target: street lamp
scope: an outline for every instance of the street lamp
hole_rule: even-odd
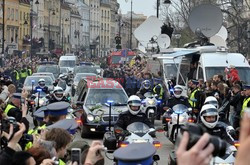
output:
[[[177,42],[177,46],[179,49],[180,43],[181,34],[178,32],[174,34],[174,36]]]
[[[64,23],[70,20],[67,18],[64,20],[63,19],[62,32],[62,48],[64,52]]]
[[[50,47],[50,14],[52,10],[52,15],[56,15],[54,10],[53,9],[49,9],[49,20],[48,29],[49,33],[48,42],[48,46],[49,52],[51,50]]]
[[[157,7],[157,18],[159,18],[159,12],[160,0],[157,0],[157,5],[156,3]],[[164,0],[163,4],[171,4],[171,1],[169,0]]]

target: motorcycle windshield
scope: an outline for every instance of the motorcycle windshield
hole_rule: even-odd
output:
[[[38,91],[35,95],[36,97],[41,96],[39,98],[47,97],[46,96],[47,94],[45,92],[41,91],[39,96]]]
[[[146,92],[144,95],[144,97],[148,98],[149,97],[153,97],[153,93],[151,92]]]
[[[174,108],[172,108],[175,114],[182,114],[186,112],[187,112],[188,108],[188,107],[182,104],[178,104],[174,106],[172,107]]]
[[[150,128],[149,127],[149,126],[141,122],[135,122],[127,126],[127,130],[130,132],[134,133],[135,134],[139,134],[143,133],[143,134],[147,133]]]

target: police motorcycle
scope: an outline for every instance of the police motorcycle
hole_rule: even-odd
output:
[[[71,77],[67,75],[63,74],[59,75],[59,80],[57,86],[61,87],[64,91],[66,97],[70,97],[71,99],[72,95],[72,89],[73,79],[71,79]]]
[[[126,131],[121,128],[116,128],[114,131],[116,135],[115,137],[113,133],[114,132],[106,132],[104,135],[104,146],[107,147],[107,151],[108,153],[112,153],[119,148],[118,150],[124,148],[124,149],[130,146],[135,146],[139,144],[142,144],[154,146],[156,150],[161,147],[161,143],[154,138],[155,137],[155,133],[156,131],[160,131],[163,129],[159,128],[149,128],[149,126],[141,122],[135,122],[129,125],[128,125]],[[154,161],[156,161],[160,160],[159,155],[153,154],[152,157],[154,157]],[[114,152],[114,157],[116,157],[115,154]],[[119,165],[119,160],[118,163]]]
[[[161,103],[161,101],[159,101],[156,99],[157,95],[155,95],[151,92],[147,92],[144,94],[144,98],[146,98],[142,100],[142,112],[144,112],[147,116],[149,120],[150,120],[153,125],[155,120],[157,109],[157,105]]]
[[[165,124],[164,129],[166,132],[166,136],[171,142],[175,143],[176,140],[178,135],[180,132],[179,128],[189,122],[193,123],[192,122],[194,121],[192,117],[189,115],[192,110],[192,108],[188,108],[188,107],[182,104],[178,104],[174,106],[172,107],[174,108],[168,108],[166,112],[163,115],[164,120],[165,118]]]

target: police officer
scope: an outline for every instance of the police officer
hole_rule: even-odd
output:
[[[126,77],[126,82],[125,89],[128,95],[129,96],[134,95],[136,92],[137,85],[137,81],[135,77],[134,77],[132,73],[129,73],[127,79]]]
[[[250,85],[246,85],[242,88],[244,88],[244,93],[245,97],[243,101],[242,107],[241,114],[240,113],[241,117],[242,117],[245,110],[249,107],[250,107]]]
[[[227,135],[230,134],[234,139],[235,135],[235,132],[232,126],[228,126],[228,125],[222,122],[218,122],[219,120],[219,115],[218,110],[214,105],[210,104],[205,104],[202,108],[200,112],[201,123],[198,124],[205,128],[205,131],[211,135],[219,137],[222,139],[225,139],[228,143],[232,144],[234,143],[233,140]]]
[[[20,72],[20,82],[23,84],[27,76],[28,76],[27,71],[25,66],[23,66],[22,70]]]
[[[137,94],[140,98],[144,98],[144,94],[148,92],[152,92],[152,88],[150,80],[144,80],[142,83],[142,85],[140,89],[137,93]]]
[[[159,120],[161,115],[163,112],[164,93],[164,89],[161,82],[162,82],[161,79],[155,79],[155,84],[156,84],[154,88],[153,87],[153,92],[155,95],[156,93],[158,97],[157,98],[159,102],[160,100],[160,102],[157,107],[157,119]]]
[[[49,98],[49,103],[59,102],[62,101],[69,102],[69,100],[64,96],[64,92],[62,88],[60,87],[55,87],[52,93],[52,95],[50,99]]]
[[[21,108],[21,93],[14,93],[11,98],[9,103],[7,105],[4,110],[4,114],[8,116],[15,117],[15,119],[19,122],[21,121],[22,117],[22,112],[20,108]]]
[[[191,80],[190,85],[191,92],[189,98],[189,103],[194,110],[194,114],[195,113],[198,115],[200,108],[201,110],[202,104],[204,101],[202,99],[202,94],[199,88],[198,87],[199,82],[196,80]]]
[[[20,79],[20,75],[17,69],[14,69],[12,73],[12,77],[13,83],[17,86]]]
[[[167,107],[171,108],[172,110],[173,106],[174,106],[178,104],[182,104],[188,107],[191,107],[187,98],[183,96],[183,89],[180,85],[176,85],[174,88],[174,97],[173,97],[168,100]]]
[[[150,127],[150,128],[154,128],[154,125],[150,122],[145,113],[141,112],[141,100],[138,96],[134,95],[133,95],[131,96],[130,96],[127,102],[128,111],[126,111],[120,114],[116,123],[114,126],[116,128],[121,128],[124,130],[126,130],[128,125],[129,125],[135,122],[140,122],[144,123]]]
[[[68,114],[68,109],[70,106],[71,105],[67,102],[66,102],[60,101],[62,102],[57,102],[47,105],[49,117],[48,125],[50,125],[59,121],[60,120],[66,119],[66,115]]]
[[[27,72],[28,76],[31,76],[32,74],[32,70],[30,66],[27,67]]]
[[[35,87],[35,91],[37,91],[39,89],[43,90],[41,91],[47,94],[49,94],[49,90],[47,86],[45,84],[45,80],[43,79],[39,79],[38,84],[39,85]]]

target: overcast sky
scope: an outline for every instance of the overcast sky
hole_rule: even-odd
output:
[[[156,9],[155,11],[156,1],[158,0],[132,0],[133,2],[133,10],[134,12],[139,14],[143,14],[147,16],[156,15]],[[120,7],[121,9],[123,14],[126,13],[128,12],[126,11],[131,11],[131,0],[126,0],[128,1],[127,4],[125,0],[118,0],[119,5],[120,3]]]

